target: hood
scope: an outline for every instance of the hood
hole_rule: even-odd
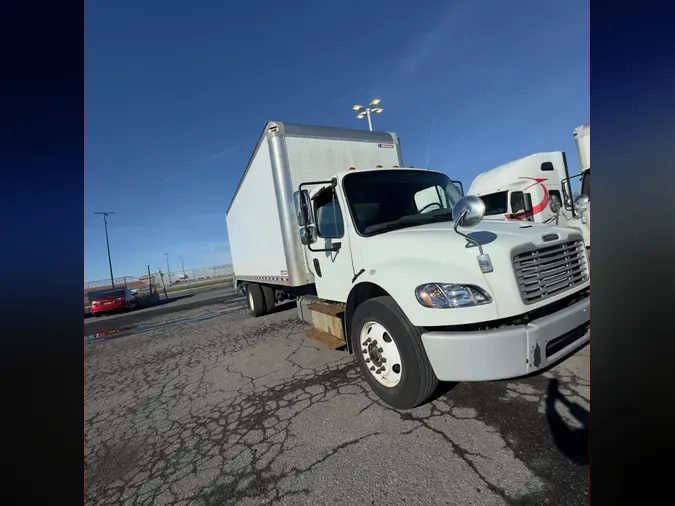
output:
[[[529,222],[499,222],[486,220],[471,228],[461,228],[460,231],[480,241],[484,253],[489,254],[494,270],[489,273],[481,273],[477,259],[479,249],[453,230],[453,222],[435,223],[391,231],[365,239],[363,247],[359,248],[363,266],[376,272],[390,270],[400,281],[392,281],[392,287],[405,283],[406,287],[400,288],[400,297],[404,300],[412,288],[423,282],[454,282],[474,284],[487,290],[493,298],[494,302],[480,311],[493,312],[491,317],[485,313],[481,318],[495,319],[509,317],[531,311],[565,296],[570,292],[564,292],[552,298],[527,306],[522,301],[513,265],[512,252],[516,247],[526,244],[541,246],[553,245],[572,238],[581,238],[581,231],[570,228]]]
[[[478,254],[476,247],[454,231],[454,222],[449,221],[416,226],[388,232],[368,238],[368,240],[378,254],[388,256],[385,252],[393,250],[395,254],[401,255],[401,247],[405,248],[406,256],[423,256],[428,257],[430,253],[437,250],[445,251],[449,248],[462,248],[468,250],[473,258]],[[530,222],[507,222],[484,220],[474,227],[470,228],[459,227],[460,231],[478,240],[486,253],[501,251],[508,252],[516,246],[526,243],[532,243],[536,245],[543,245],[549,242],[566,239],[575,231],[570,228]],[[547,237],[548,241],[543,238],[552,234],[559,236],[554,239]]]

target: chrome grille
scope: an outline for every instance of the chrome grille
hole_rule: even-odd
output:
[[[582,284],[588,280],[588,269],[586,261],[585,247],[582,240],[578,239],[547,246],[537,247],[531,244],[527,248],[519,248],[513,255],[513,267],[523,302],[528,305],[536,303],[564,292],[575,286]]]

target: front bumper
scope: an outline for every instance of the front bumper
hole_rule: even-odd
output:
[[[557,312],[533,321],[525,325],[485,331],[457,332],[428,332],[422,334],[423,344],[436,376],[442,381],[483,381],[504,379],[526,375],[537,371],[567,356],[580,346],[590,341],[590,299],[587,298]]]

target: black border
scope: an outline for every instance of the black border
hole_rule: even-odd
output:
[[[3,397],[2,417],[4,440],[5,480],[5,504],[49,504],[55,501],[76,505],[83,497],[83,453],[82,377],[83,330],[81,302],[84,254],[83,225],[83,161],[84,75],[83,71],[84,5],[55,2],[11,2],[3,4],[0,19],[1,102],[0,163],[2,170],[2,222],[3,282],[0,366]]]
[[[675,178],[672,153],[675,111],[675,70],[673,66],[672,21],[675,8],[666,2],[616,3],[591,3],[591,85],[590,106],[594,132],[592,154],[595,162],[591,276],[594,281],[591,309],[593,319],[591,371],[593,395],[590,438],[591,500],[601,504],[657,503],[671,480],[670,450],[673,446],[673,354],[674,331],[669,316],[675,312],[672,302],[673,268],[670,264],[674,250],[672,207]]]

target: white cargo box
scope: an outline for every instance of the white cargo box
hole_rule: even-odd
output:
[[[299,240],[297,219],[294,207],[293,194],[302,182],[328,180],[337,173],[350,169],[402,166],[399,138],[393,133],[301,125],[277,122],[267,122],[226,213],[226,220],[232,261],[236,282],[248,281],[297,287],[313,283],[313,276],[307,267],[303,248]]]
[[[586,124],[578,127],[573,131],[573,135],[579,160],[579,167],[581,172],[585,171],[590,169],[590,125]]]

